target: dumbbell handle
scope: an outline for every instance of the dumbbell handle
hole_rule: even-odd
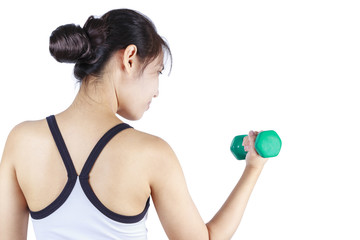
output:
[[[272,130],[267,130],[269,131],[263,131],[258,134],[255,141],[255,149],[259,155],[265,158],[274,157],[278,155],[280,151],[282,144],[281,140],[277,133],[276,132]],[[247,135],[239,135],[235,137],[234,138],[231,144],[230,149],[233,154],[238,160],[242,160],[246,158],[246,156],[247,152],[244,150],[244,146],[242,146],[243,140]]]

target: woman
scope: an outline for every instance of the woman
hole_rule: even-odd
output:
[[[57,61],[75,63],[74,75],[81,83],[80,89],[72,104],[63,112],[38,121],[27,121],[16,126],[8,136],[0,167],[0,240],[26,239],[29,212],[33,223],[37,239],[146,239],[146,231],[145,222],[150,200],[150,196],[169,239],[230,239],[238,227],[253,188],[267,160],[259,156],[254,149],[254,142],[258,133],[251,131],[243,144],[248,153],[246,157],[246,167],[239,181],[223,206],[209,223],[205,224],[201,218],[189,194],[179,162],[170,146],[163,139],[136,130],[121,121],[115,114],[130,120],[138,120],[149,107],[152,98],[158,96],[159,81],[158,77],[164,67],[163,60],[166,53],[171,57],[170,48],[157,33],[151,21],[140,13],[127,9],[111,10],[100,18],[90,17],[82,28],[73,24],[64,25],[55,30],[50,37],[50,52]]]

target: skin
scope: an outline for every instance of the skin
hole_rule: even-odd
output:
[[[147,198],[151,195],[153,203],[166,233],[171,240],[183,240],[230,239],[239,225],[251,193],[267,159],[261,158],[254,149],[254,143],[258,132],[250,131],[243,144],[248,153],[246,157],[246,167],[234,189],[221,208],[209,223],[204,223],[190,196],[179,161],[170,146],[161,138],[133,129],[126,129],[111,140],[98,158],[90,174],[90,184],[102,203],[111,210],[123,215],[135,215],[143,211]],[[78,94],[69,108],[55,116],[78,175],[92,148],[103,134],[113,126],[122,122],[117,116],[117,114],[127,119],[136,120],[140,119],[149,107],[151,99],[159,95],[159,74],[163,68],[161,55],[146,67],[143,74],[139,74],[142,65],[137,56],[137,49],[135,45],[129,45],[126,49],[116,52],[104,68],[103,74],[100,78],[88,77],[82,84]],[[66,171],[47,125],[46,119],[35,121],[27,121],[19,124],[12,129],[7,140],[0,165],[0,226],[1,240],[25,240],[27,233],[29,210],[37,211],[46,207],[60,194],[67,180]]]

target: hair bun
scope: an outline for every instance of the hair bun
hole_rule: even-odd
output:
[[[58,61],[67,63],[86,62],[87,60],[92,58],[91,44],[86,32],[79,26],[74,24],[67,24],[59,27],[53,31],[50,37],[50,44],[49,49],[52,56]]]

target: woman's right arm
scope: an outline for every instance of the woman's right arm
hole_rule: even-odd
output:
[[[257,133],[250,132],[249,137],[244,140],[245,149],[249,151],[246,158],[246,167],[239,181],[225,203],[209,223],[205,224],[191,198],[187,188],[183,172],[176,156],[169,145],[160,139],[156,145],[155,157],[156,161],[153,162],[151,172],[153,173],[150,177],[151,194],[157,213],[167,235],[170,240],[204,240],[209,239],[213,240],[226,239],[230,239],[235,232],[240,222],[249,198],[252,191],[266,161],[257,154],[254,148],[254,144]]]

